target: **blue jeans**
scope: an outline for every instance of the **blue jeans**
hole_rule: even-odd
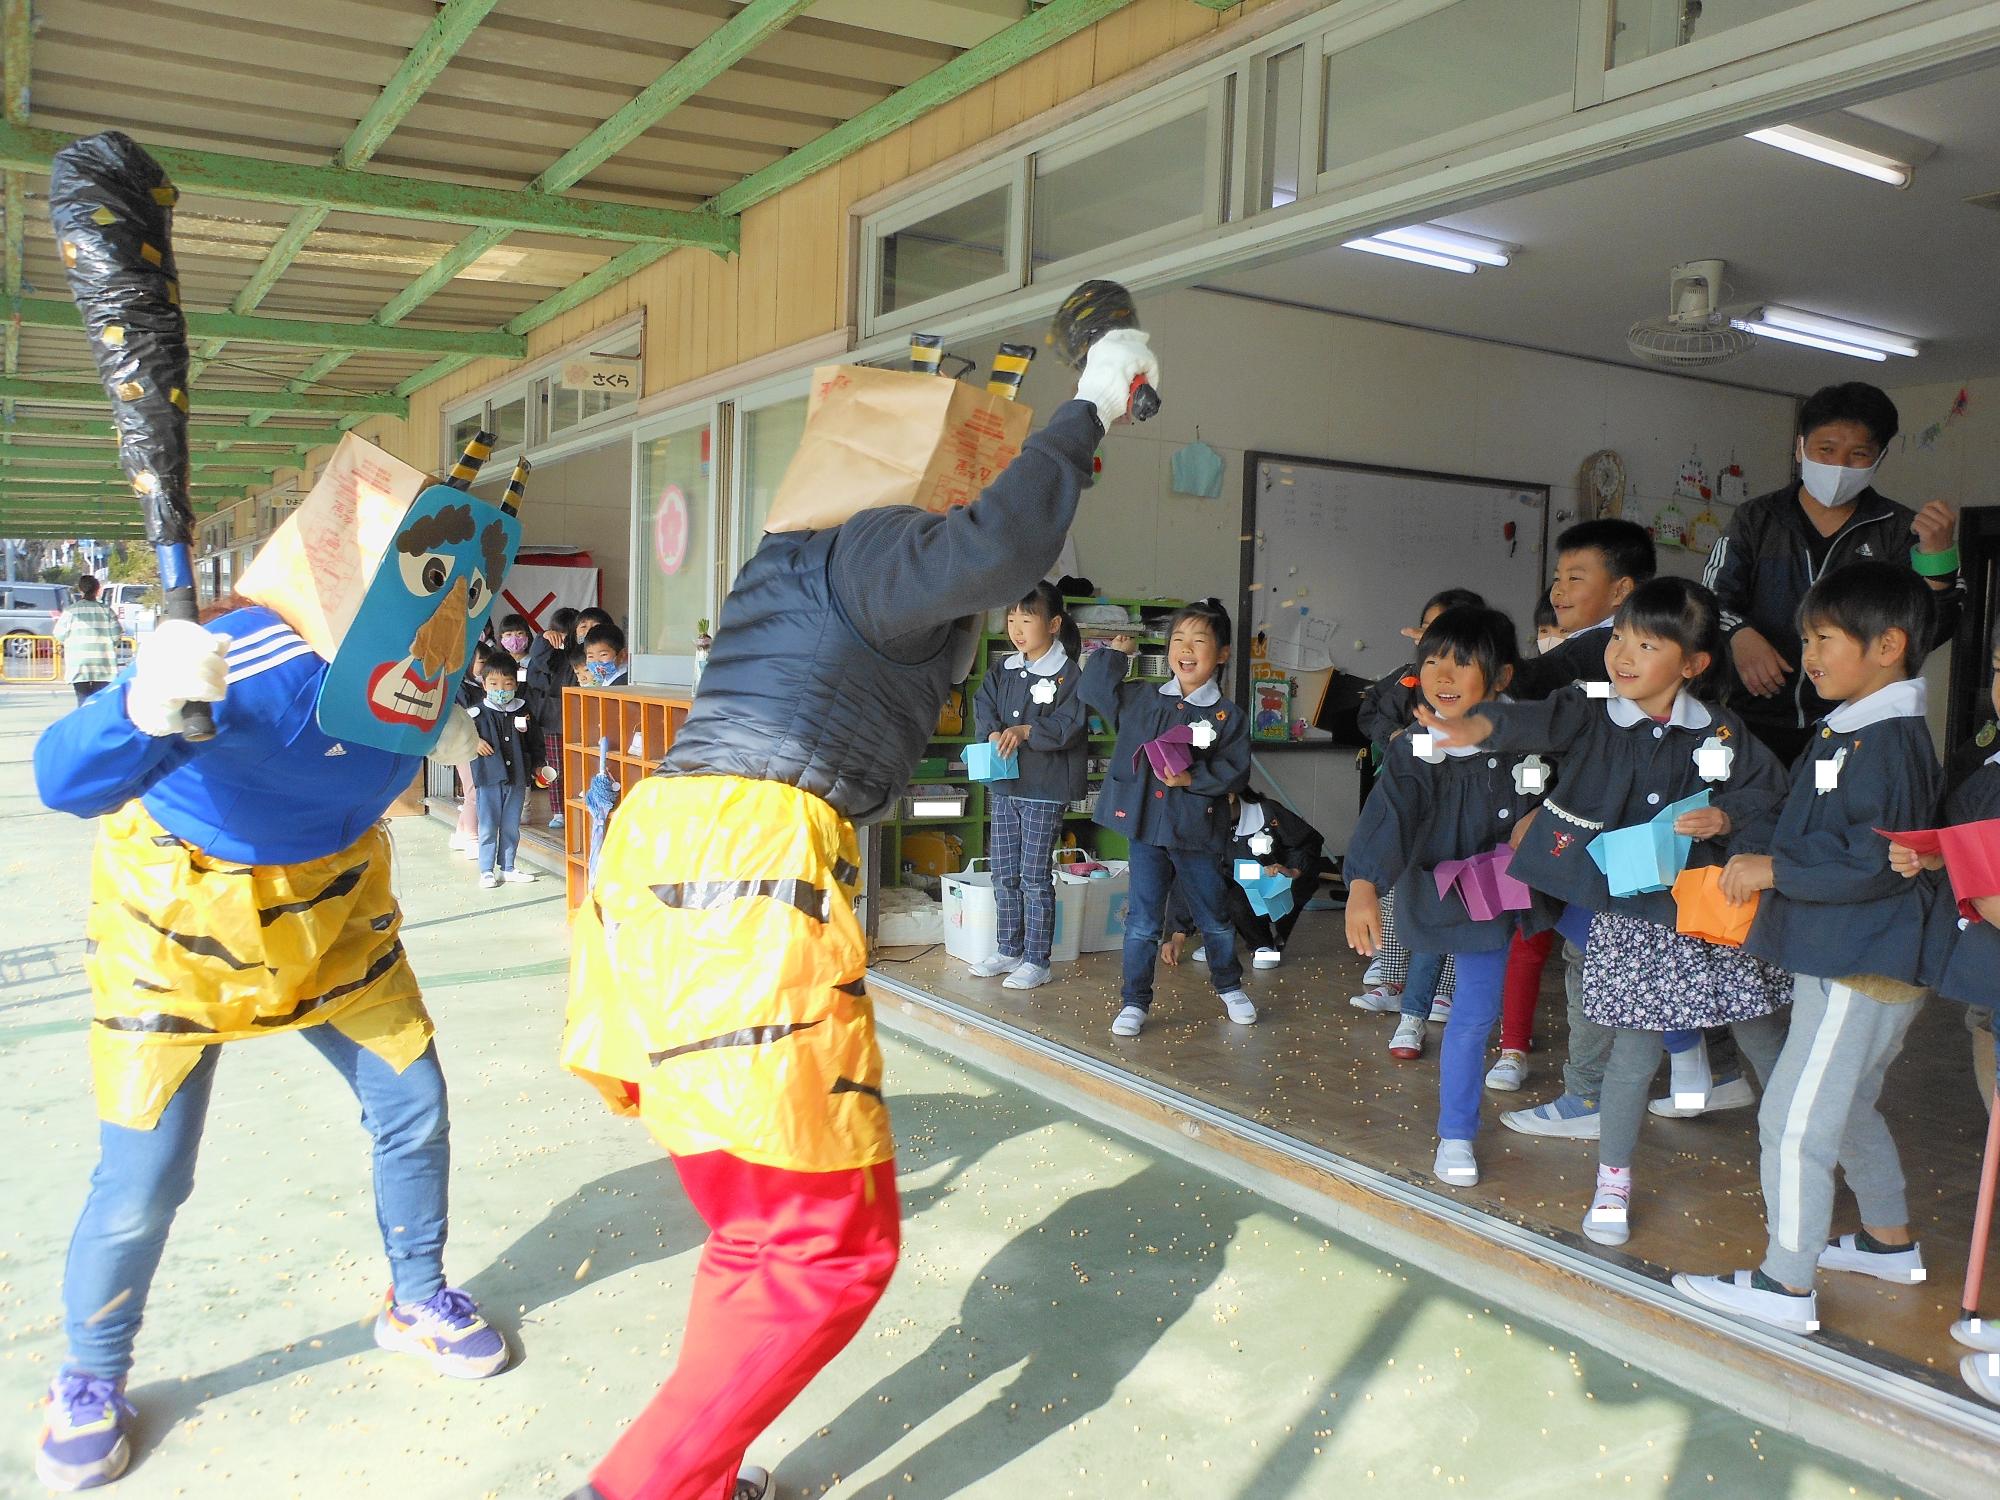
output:
[[[504,783],[476,788],[479,832],[478,852],[481,873],[514,870],[521,822],[525,806],[527,789],[525,784]]]
[[[210,1044],[150,1131],[100,1122],[100,1159],[68,1251],[62,1291],[70,1367],[113,1380],[126,1377],[150,1288],[176,1213],[190,1192],[220,1049]],[[443,1252],[447,1234],[449,1150],[446,1086],[433,1046],[401,1073],[330,1026],[322,1023],[298,1033],[335,1067],[361,1103],[363,1125],[373,1138],[373,1173],[376,1214],[398,1302],[420,1302],[444,1287]]]
[[[1440,1100],[1437,1133],[1444,1139],[1472,1140],[1478,1131],[1486,1053],[1493,1029],[1501,1017],[1507,946],[1487,951],[1454,953],[1456,977],[1451,1014],[1446,1023],[1440,1050]]]
[[[1443,969],[1448,956],[1444,952],[1410,952],[1407,973],[1402,994],[1401,1013],[1406,1016],[1428,1017],[1441,983]]]
[[[1239,989],[1242,973],[1225,901],[1228,874],[1226,856],[1215,851],[1164,848],[1132,840],[1129,847],[1129,891],[1124,940],[1121,1003],[1149,1011],[1167,901],[1177,876],[1205,945],[1210,979],[1218,995]]]

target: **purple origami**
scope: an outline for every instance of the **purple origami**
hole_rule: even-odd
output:
[[[1502,845],[1469,858],[1443,861],[1433,871],[1441,900],[1455,886],[1471,917],[1477,921],[1490,921],[1506,912],[1525,910],[1531,906],[1530,887],[1509,873],[1513,851],[1508,845]]]
[[[1155,775],[1162,780],[1188,772],[1193,764],[1193,731],[1191,726],[1177,725],[1133,753],[1133,768],[1138,769],[1142,756],[1149,763]]]

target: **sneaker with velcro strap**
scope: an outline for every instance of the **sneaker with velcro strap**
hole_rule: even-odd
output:
[[[510,1351],[503,1336],[483,1319],[473,1298],[462,1290],[446,1286],[420,1303],[399,1303],[388,1293],[374,1326],[375,1341],[382,1349],[416,1355],[439,1373],[461,1379],[483,1379],[502,1372],[510,1362]]]
[[[1715,1312],[1801,1334],[1816,1333],[1820,1326],[1817,1316],[1816,1293],[1791,1293],[1761,1273],[1749,1270],[1738,1270],[1726,1276],[1699,1276],[1682,1273],[1672,1276],[1672,1286],[1686,1298]]]
[[[1883,1246],[1862,1234],[1844,1234],[1833,1240],[1820,1254],[1817,1264],[1820,1269],[1853,1272],[1896,1283],[1912,1284],[1926,1281],[1927,1274],[1922,1261],[1920,1243],[1903,1246]]]

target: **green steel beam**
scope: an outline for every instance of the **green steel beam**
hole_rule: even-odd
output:
[[[249,442],[285,445],[296,450],[338,443],[342,432],[336,427],[307,427],[276,425],[252,429],[244,425],[194,421],[189,426],[189,445],[196,450],[224,444]],[[10,421],[0,421],[0,442],[13,437],[43,437],[81,440],[108,439],[115,445],[119,436],[113,423],[102,420],[18,416]]]
[[[812,0],[752,0],[604,123],[542,172],[529,187],[530,192],[561,193],[582,180],[806,9]],[[506,238],[503,228],[478,228],[385,305],[371,321],[394,325]],[[630,250],[522,316],[533,316],[562,298],[564,311],[632,272],[629,266],[608,280],[605,275],[630,258]],[[292,389],[306,389],[341,363],[339,354],[323,355],[290,383]],[[413,389],[469,362],[453,354],[399,385]],[[649,264],[674,246],[665,246],[637,263]],[[573,294],[586,283],[594,289],[581,298]],[[718,254],[734,253],[735,240]],[[735,232],[738,222],[732,217],[726,220]],[[550,312],[541,322],[560,314]]]
[[[195,404],[205,411],[238,412],[310,412],[326,416],[407,415],[407,401],[390,393],[327,395],[307,395],[286,390],[256,391],[203,387],[192,393]],[[26,377],[0,377],[0,398],[59,406],[102,407],[107,399],[98,383]]]
[[[490,12],[498,0],[447,0],[427,29],[335,155],[335,165],[351,169],[361,168],[372,158]],[[232,312],[251,313],[275,286],[328,215],[326,205],[307,205],[297,212],[231,304]],[[195,375],[222,350],[224,341],[216,340],[196,350]]]
[[[1054,0],[873,106],[714,197],[707,207],[732,217],[889,134],[1124,8],[1132,0]]]
[[[520,360],[526,353],[526,339],[500,331],[467,332],[385,327],[368,323],[332,322],[189,310],[185,313],[189,335],[254,343],[343,350],[427,355],[460,353]],[[23,325],[46,328],[82,329],[82,315],[73,303],[56,299],[15,297],[10,307]]]
[[[714,212],[673,210],[562,196],[547,191],[487,189],[461,183],[148,144],[147,148],[181,189],[258,202],[323,205],[329,209],[413,220],[629,241],[653,240],[730,252],[736,248],[736,228]],[[0,167],[46,173],[56,152],[76,138],[68,133],[15,124],[0,125]]]
[[[77,446],[42,444],[12,444],[5,435],[0,435],[0,466],[28,464],[109,466],[117,463],[118,449],[114,446]],[[252,466],[268,471],[278,468],[295,466],[295,456],[289,453],[262,453],[235,451],[225,454],[203,452],[191,453],[190,466],[196,472],[217,468],[230,469]]]

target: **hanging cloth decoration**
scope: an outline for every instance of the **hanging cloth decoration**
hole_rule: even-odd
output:
[[[1175,451],[1170,460],[1172,491],[1177,494],[1206,498],[1217,498],[1221,493],[1225,462],[1220,453],[1198,437],[1193,442]]]

